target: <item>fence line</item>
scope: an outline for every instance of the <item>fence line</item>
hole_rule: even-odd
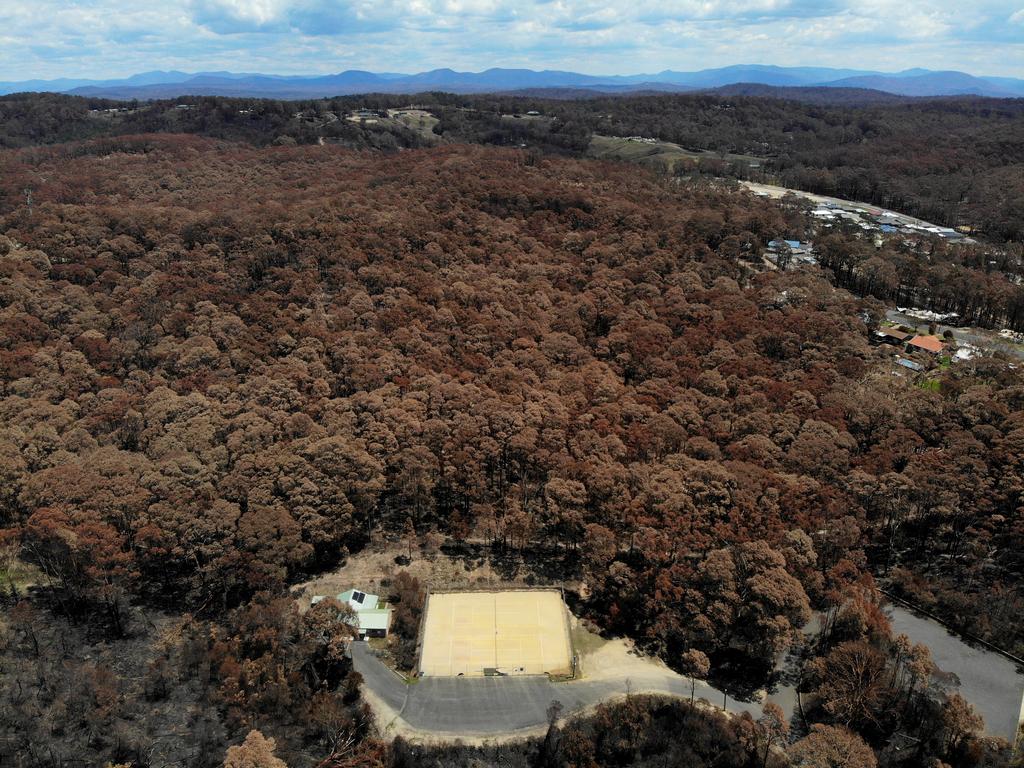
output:
[[[437,579],[431,579],[432,586],[431,593],[458,592],[507,592],[558,591],[564,594],[564,584],[556,580],[549,583],[531,585],[505,582],[498,580],[482,583],[478,581],[474,582],[462,582],[458,580],[448,580],[443,582]]]

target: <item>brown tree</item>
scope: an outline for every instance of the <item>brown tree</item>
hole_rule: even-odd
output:
[[[251,730],[240,745],[232,746],[228,748],[222,768],[287,768],[286,762],[275,756],[275,739],[265,737],[259,730]]]
[[[788,753],[794,768],[876,768],[877,762],[874,752],[864,741],[853,732],[841,726],[833,726],[818,723],[813,725],[809,734],[791,746]]]
[[[691,685],[691,704],[694,700],[696,679],[705,679],[710,671],[710,661],[706,654],[696,649],[691,649],[682,655],[680,659],[681,666],[683,673],[690,677]]]

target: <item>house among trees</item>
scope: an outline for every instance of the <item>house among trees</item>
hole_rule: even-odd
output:
[[[378,596],[353,588],[337,595],[336,599],[343,604],[347,604],[354,612],[358,621],[358,629],[360,640],[369,637],[387,637],[391,623],[392,609],[388,607],[382,607]],[[327,597],[321,595],[312,597],[311,603],[315,605]]]
[[[934,354],[941,354],[945,349],[946,345],[936,336],[924,335],[919,335],[914,337],[907,342],[907,348],[908,352],[925,351]]]
[[[809,244],[796,240],[776,240],[769,241],[768,246],[769,250],[780,250],[784,246],[788,246],[792,252],[805,252]]]
[[[774,239],[767,244],[768,250],[767,258],[784,270],[794,263],[811,264],[817,263],[813,253],[813,245],[809,242],[802,242],[798,240],[782,240]]]
[[[906,345],[914,336],[913,334],[889,328],[882,328],[875,331],[872,340],[875,344]]]

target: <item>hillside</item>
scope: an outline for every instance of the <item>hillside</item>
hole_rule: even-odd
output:
[[[408,97],[383,94],[294,102],[247,99],[199,98],[126,106],[113,101],[47,94],[0,96],[0,146],[20,147],[94,137],[153,132],[188,133],[264,145],[280,141],[311,144],[323,141],[350,147],[390,150],[430,145],[439,141],[527,147],[556,154],[586,155],[593,136],[644,136],[679,145],[685,152],[748,158],[742,163],[705,163],[704,173],[732,175],[879,205],[946,226],[969,226],[994,243],[1019,240],[1024,230],[1024,101],[965,97],[913,101],[853,89],[783,89],[746,85],[703,94],[611,95],[575,90],[552,97],[543,89],[533,96],[510,94],[462,96],[442,93],[420,94],[416,103],[432,116],[423,129],[398,119],[352,117],[357,109],[405,111]],[[529,111],[540,112],[539,119],[517,119]]]
[[[458,146],[382,154],[325,146],[260,148],[189,136],[142,136],[4,153],[0,225],[0,453],[4,477],[0,505],[5,563],[20,559],[38,569],[40,587],[9,593],[0,683],[0,759],[46,754],[92,764],[158,759],[210,767],[257,723],[289,766],[314,766],[343,744],[348,765],[403,766],[401,748],[378,742],[344,653],[345,627],[325,607],[299,615],[286,588],[376,540],[438,538],[456,548],[469,541],[526,568],[580,583],[576,609],[606,631],[626,634],[673,666],[708,663],[717,683],[747,694],[769,682],[774,659],[820,609],[828,621],[806,649],[806,716],[863,756],[910,734],[923,756],[967,768],[1006,758],[962,699],[930,689],[928,657],[891,635],[872,573],[895,567],[919,588],[971,594],[960,609],[996,642],[1021,650],[1021,372],[997,358],[939,371],[925,388],[894,370],[890,354],[867,342],[882,307],[833,287],[822,273],[762,271],[765,241],[802,226],[803,216],[710,181],[665,181],[629,165],[541,157],[524,151]],[[574,748],[621,767],[643,758],[622,745],[643,743],[680,719],[726,744],[705,750],[714,763],[744,766],[772,743],[771,721],[695,722],[689,712],[633,703],[576,726]],[[846,687],[840,671],[863,663],[875,670],[869,699]],[[20,197],[26,172],[39,180],[31,206]],[[655,739],[647,749],[682,754]]]
[[[960,72],[929,72],[898,77],[879,75],[865,75],[839,79],[830,83],[831,87],[845,87],[872,89],[907,96],[964,95],[978,95],[1004,98],[1022,95],[1019,85],[1011,82],[999,83],[976,77]]]

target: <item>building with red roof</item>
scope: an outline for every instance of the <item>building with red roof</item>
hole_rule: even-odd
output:
[[[938,337],[929,335],[919,335],[914,337],[907,342],[908,351],[926,351],[933,354],[939,354],[944,351],[945,345]]]

